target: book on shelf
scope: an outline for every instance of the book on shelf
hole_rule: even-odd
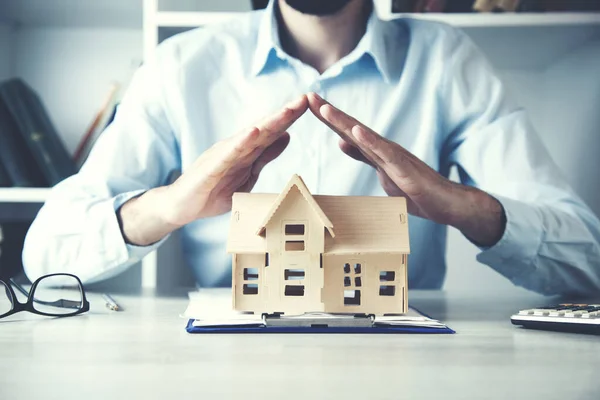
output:
[[[413,7],[413,12],[418,13],[440,13],[445,11],[446,0],[418,0]]]
[[[110,86],[107,94],[101,106],[95,115],[78,145],[74,153],[73,158],[77,167],[80,168],[86,160],[94,145],[102,133],[110,123],[114,117],[116,111],[117,97],[120,87],[119,83],[113,82]]]
[[[254,10],[265,9],[268,4],[269,0],[251,0],[252,8]]]
[[[518,6],[517,12],[541,12],[545,10],[544,5],[542,0],[521,0]]]
[[[15,117],[11,112],[3,98],[0,98],[0,163],[6,175],[2,186],[27,187],[43,187],[48,186],[47,182],[41,170],[30,151],[24,138],[19,132]]]
[[[449,13],[469,13],[473,12],[473,8],[474,0],[446,0],[446,6],[444,12]]]
[[[600,0],[475,0],[473,10],[477,12],[589,12],[600,11]]]
[[[493,13],[512,12],[596,12],[600,11],[600,0],[392,0],[391,5],[391,9],[392,13],[429,13],[433,12],[438,13]]]
[[[552,12],[596,12],[600,11],[600,0],[540,0],[542,4],[543,11]]]
[[[6,170],[3,165],[1,159],[0,160],[0,188],[3,187],[8,187],[12,186],[11,181]]]
[[[479,12],[516,12],[519,8],[520,2],[523,0],[476,0],[473,6],[473,10]]]
[[[5,279],[11,277],[21,276],[23,271],[22,259],[21,255],[27,232],[31,224],[31,221],[19,221],[7,222],[3,221],[0,225],[0,277]]]
[[[517,9],[519,5],[520,0],[498,0],[496,4],[496,10],[507,12],[515,12]]]
[[[76,172],[75,165],[56,131],[38,94],[21,79],[13,78],[0,84],[0,100],[6,107],[11,119],[14,123],[14,129],[9,130],[10,136],[18,137],[20,141],[24,141],[26,145],[19,156],[30,154],[34,165],[40,170],[44,180],[44,186],[53,186]],[[8,163],[4,163],[5,168],[12,168]]]

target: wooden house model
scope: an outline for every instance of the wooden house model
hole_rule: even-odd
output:
[[[230,229],[227,247],[233,258],[233,306],[235,310],[259,313],[299,314],[307,312],[378,314],[407,313],[407,257],[409,253],[409,239],[406,200],[401,197],[312,196],[300,176],[294,175],[280,194],[234,193]]]

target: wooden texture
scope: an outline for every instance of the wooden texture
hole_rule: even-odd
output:
[[[257,234],[263,234],[265,229],[272,218],[274,218],[277,212],[289,195],[291,190],[294,190],[300,194],[307,203],[312,211],[320,221],[324,227],[328,230],[332,237],[335,236],[332,223],[315,200],[299,175],[293,175],[292,177],[283,190],[272,203],[269,211],[260,225]]]
[[[498,297],[491,293],[448,295],[438,292],[410,292],[411,304],[434,317],[442,320],[458,332],[454,335],[194,335],[184,332],[185,321],[179,317],[188,302],[183,295],[158,298],[152,296],[136,297],[112,296],[126,310],[120,313],[107,311],[99,295],[90,294],[91,312],[76,318],[53,319],[18,314],[0,324],[0,399],[94,400],[99,399],[274,399],[491,399],[597,400],[599,386],[597,372],[600,368],[600,342],[596,336],[525,330],[511,326],[509,316],[518,310],[542,305],[552,301],[536,295]]]
[[[331,196],[313,195],[314,199],[332,222],[336,235],[333,240],[327,239],[325,252],[336,253],[373,252],[395,252],[410,253],[409,228],[407,223],[401,224],[389,223],[394,220],[399,221],[401,217],[407,222],[406,199],[399,197],[367,197]],[[277,194],[259,194],[235,193],[233,199],[233,206],[231,226],[227,246],[227,251],[233,253],[264,253],[266,249],[266,241],[262,236],[256,235],[256,227],[260,226],[264,217],[277,197]]]
[[[410,250],[406,199],[398,197],[364,197],[312,196],[302,179],[294,174],[279,195],[243,194],[234,195],[227,251],[233,253],[233,305],[236,310],[259,313],[301,314],[307,312],[363,313],[368,314],[403,313],[407,311],[406,296],[407,283],[406,258]]]
[[[402,263],[404,256],[395,254],[366,254],[334,255],[326,254],[324,258],[325,283],[322,293],[324,308],[327,312],[338,313],[356,313],[379,314],[403,313],[407,311],[406,293],[407,269]],[[360,291],[360,303],[356,304],[351,300],[345,301],[344,297],[346,291]],[[356,265],[360,265],[360,272],[356,271]],[[383,295],[379,290],[384,286]],[[353,294],[348,293],[351,299]]]
[[[325,232],[324,219],[315,211],[313,203],[306,201],[306,195],[293,186],[266,226],[267,249],[270,259],[267,276],[270,288],[270,298],[268,302],[268,308],[275,312],[298,314],[309,310],[322,311],[321,292],[323,285],[323,271],[320,265],[320,256],[324,248],[324,236],[330,234]],[[305,224],[305,235],[285,235],[285,228],[286,224]],[[285,251],[285,241],[304,241],[304,250],[296,251]],[[304,271],[305,279],[297,280],[285,279],[285,269]],[[285,294],[286,286],[297,286],[293,289],[303,290],[303,296],[289,296]]]

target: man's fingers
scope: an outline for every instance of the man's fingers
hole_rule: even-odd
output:
[[[197,175],[203,178],[203,191],[208,192],[214,188],[231,167],[235,165],[242,152],[244,152],[247,144],[255,141],[259,133],[258,128],[252,128],[246,132],[235,136],[226,141],[217,143],[201,156],[201,160],[205,160],[203,166],[207,175]]]
[[[244,192],[248,192],[252,190],[258,179],[263,168],[269,163],[278,157],[285,149],[289,143],[290,137],[286,132],[284,136],[282,136],[270,146],[260,155],[252,166],[249,178],[238,190]]]
[[[342,139],[340,139],[339,144],[340,149],[346,154],[352,158],[356,160],[367,164],[375,168],[372,162],[367,159],[364,155],[358,148]]]
[[[208,183],[214,184],[230,169],[236,166],[245,166],[254,164],[257,158],[261,156],[269,147],[283,137],[286,137],[274,149],[281,148],[283,150],[289,141],[289,136],[286,131],[308,108],[308,101],[305,94],[284,106],[278,113],[265,119],[254,127],[231,138],[218,149],[213,149],[213,152],[224,152],[224,156],[211,172],[208,178]],[[281,143],[286,143],[282,148]]]
[[[288,133],[284,131],[284,135],[278,138],[273,144],[266,148],[263,152],[257,159],[254,164],[260,166],[260,169],[281,155],[281,154],[285,149],[288,145],[290,141],[290,137]]]
[[[310,93],[307,95],[309,102],[309,107],[315,115],[341,137],[344,141],[348,142],[360,150],[364,157],[369,160],[370,164],[382,166],[382,160],[370,149],[363,144],[354,134],[353,129],[358,126],[373,133],[377,138],[382,139],[382,138],[359,121],[333,106],[327,102],[315,93]]]
[[[307,96],[309,104],[309,108],[314,115],[328,126],[342,138],[354,144],[356,140],[352,137],[351,130],[353,126],[359,123],[358,121],[344,113],[340,110],[336,108],[315,93],[310,92]]]
[[[402,178],[411,175],[415,166],[414,161],[422,163],[420,160],[401,146],[382,137],[367,128],[357,125],[352,129],[353,134],[361,145],[360,149],[366,149],[367,154],[372,154],[378,159],[382,161],[379,164],[381,168],[387,172],[391,177]]]
[[[281,110],[274,115],[267,118],[260,123],[256,125],[260,132],[257,145],[265,147],[270,145],[278,138],[301,116],[305,113],[308,108],[308,101],[306,95],[303,95],[289,103]]]
[[[361,161],[365,159],[379,170],[383,170],[395,178],[404,177],[413,173],[413,161],[419,160],[401,146],[382,137],[364,124],[328,103],[315,93],[308,93],[309,107],[313,113],[335,131],[345,141],[357,149],[353,150],[345,146],[341,149],[351,151],[346,153],[352,157]]]
[[[353,137],[355,137],[361,148],[376,155],[382,162],[389,163],[393,161],[397,149],[395,147],[401,148],[400,147],[384,139],[375,132],[360,125],[354,125],[351,130]]]
[[[266,118],[252,128],[257,130],[257,134],[249,135],[247,131],[237,135],[230,139],[235,147],[233,155],[237,164],[252,164],[263,151],[281,137],[286,134],[287,129],[308,109],[308,102],[306,96],[302,96],[283,107],[280,111],[273,115]]]

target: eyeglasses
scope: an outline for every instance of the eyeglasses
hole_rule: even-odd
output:
[[[82,283],[76,275],[60,273],[47,275],[38,278],[32,285],[29,292],[12,279],[5,281],[0,278],[0,318],[6,317],[21,311],[28,311],[39,315],[60,317],[73,316],[89,311],[89,303],[86,298]],[[13,286],[22,294],[28,298],[25,303],[18,302]]]

